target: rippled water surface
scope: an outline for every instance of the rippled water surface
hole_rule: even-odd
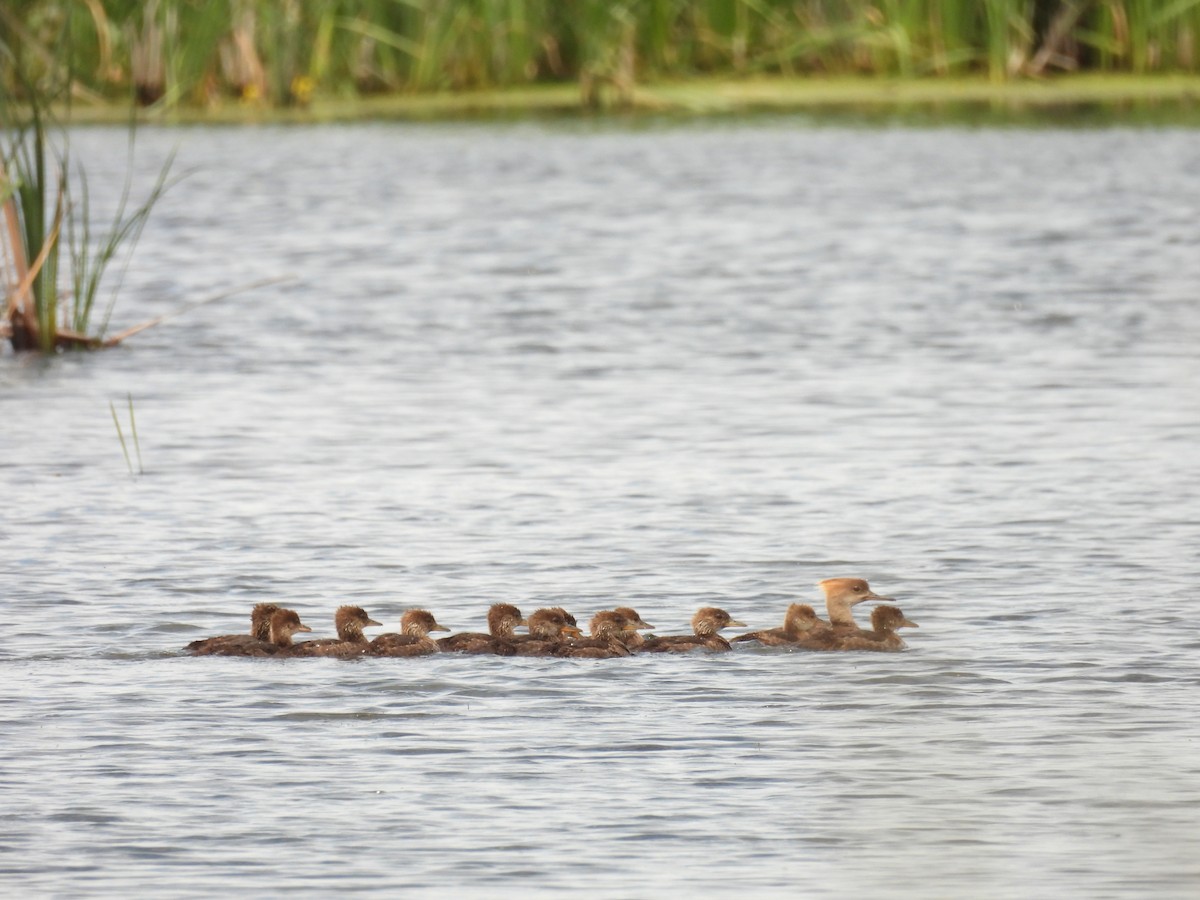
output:
[[[0,354],[0,605],[0,883],[10,895],[261,895],[372,891],[480,895],[916,897],[1192,897],[1200,890],[1200,671],[1194,609],[1200,570],[1200,232],[1200,132],[1180,130],[995,130],[830,128],[784,119],[696,125],[368,125],[336,128],[146,131],[139,137],[140,184],[174,145],[187,178],[162,201],[129,271],[113,321],[120,328],[238,284],[284,275],[293,279],[190,312],[103,354],[39,361]],[[817,579],[864,576],[920,623],[904,654],[811,654],[739,645],[732,654],[602,661],[459,657],[344,661],[187,658],[178,649],[196,637],[244,630],[254,602],[288,603],[324,636],[339,603],[358,603],[393,630],[403,609],[424,605],[454,629],[479,628],[489,602],[566,606],[581,617],[623,601],[665,632],[682,632],[696,607],[715,603],[757,628],[777,625],[789,601],[818,602]],[[126,146],[120,131],[77,132],[99,210],[116,197]],[[145,474],[128,475],[108,404],[115,402],[129,438],[126,394],[132,395]]]

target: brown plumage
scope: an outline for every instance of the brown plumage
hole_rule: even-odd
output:
[[[891,602],[893,598],[876,595],[865,580],[859,578],[839,577],[824,580],[818,583],[825,595],[830,627],[837,629],[847,629],[860,630],[852,614],[852,606],[865,601]]]
[[[577,628],[578,624],[576,617],[561,607],[548,608],[553,612],[560,614],[564,619],[568,627]]]
[[[894,652],[902,650],[907,646],[895,630],[901,627],[919,628],[916,622],[909,621],[899,607],[884,605],[873,610],[871,618],[872,630],[868,631],[862,630],[855,634],[835,634],[829,647],[822,646],[818,649],[867,651],[880,652]]]
[[[452,635],[438,640],[439,648],[444,651],[483,654],[511,655],[511,646],[507,641],[514,636],[514,629],[527,624],[517,607],[509,604],[497,603],[490,608],[487,616],[488,626],[488,634],[466,632]]]
[[[581,633],[576,625],[572,623],[573,617],[560,608],[546,608],[535,611],[528,619],[528,635],[513,635],[507,642],[517,656],[543,656],[552,655],[568,637],[580,637]]]
[[[657,637],[649,639],[639,648],[637,652],[685,652],[701,647],[718,652],[730,650],[730,643],[717,633],[723,628],[733,626],[744,627],[744,623],[735,620],[724,610],[712,607],[706,607],[700,609],[692,618],[693,635],[686,635]]]
[[[320,656],[342,658],[350,658],[365,654],[370,644],[362,629],[367,626],[377,626],[382,624],[371,619],[362,608],[354,606],[341,606],[335,613],[334,619],[338,637],[313,640],[294,645],[290,652],[291,656]]]
[[[830,626],[818,617],[812,607],[806,604],[791,604],[786,613],[783,627],[742,634],[732,639],[730,643],[755,641],[770,646],[793,644],[800,640],[813,638],[829,630]]]
[[[429,637],[429,632],[450,630],[437,623],[433,615],[426,610],[412,609],[405,612],[401,618],[401,634],[391,633],[378,636],[370,643],[368,653],[373,656],[404,657],[420,656],[439,652],[437,641]]]
[[[643,645],[646,639],[639,631],[655,627],[643,621],[635,609],[628,607],[618,607],[613,611],[623,615],[634,622],[633,630],[629,631],[623,638],[624,644],[630,649],[635,651]]]
[[[241,655],[239,649],[269,641],[270,637],[269,631],[271,616],[280,608],[274,603],[259,603],[253,609],[251,615],[251,625],[249,634],[227,635],[198,640],[189,643],[185,649],[193,655]]]
[[[302,624],[298,615],[295,611],[287,609],[277,609],[271,616],[269,622],[269,640],[263,641],[256,638],[221,651],[221,655],[263,657],[264,656],[288,656],[293,647],[292,635],[302,632],[311,632],[311,628]]]
[[[572,658],[612,658],[630,655],[630,650],[625,642],[629,635],[636,633],[635,628],[640,619],[631,619],[619,611],[601,611],[592,618],[589,626],[592,638],[567,641],[553,652],[557,656]]]

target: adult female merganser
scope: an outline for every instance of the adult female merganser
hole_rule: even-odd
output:
[[[825,594],[830,626],[835,630],[844,629],[860,630],[851,612],[853,606],[866,601],[892,602],[892,598],[878,595],[873,592],[867,582],[860,578],[841,577],[822,580],[818,585]]]
[[[745,627],[743,623],[735,620],[724,610],[712,607],[706,607],[700,609],[692,618],[693,635],[655,637],[646,640],[637,652],[685,652],[701,647],[716,651],[726,651],[730,649],[730,643],[717,633],[721,629],[732,626]]]

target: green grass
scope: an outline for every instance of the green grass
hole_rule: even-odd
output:
[[[1077,75],[1047,80],[994,83],[983,77],[926,79],[846,77],[792,79],[775,76],[732,78],[709,77],[660,81],[635,87],[628,105],[620,108],[623,115],[727,115],[765,111],[814,113],[865,110],[880,112],[926,111],[932,113],[959,110],[1003,117],[1013,112],[1087,106],[1109,110],[1114,118],[1139,108],[1160,110],[1165,118],[1186,121],[1200,120],[1200,76]],[[180,109],[145,114],[149,120],[186,124],[331,123],[370,120],[430,120],[589,115],[579,104],[579,88],[571,83],[498,89],[320,99],[305,108],[273,109],[236,103],[203,109]],[[76,124],[121,124],[129,114],[124,105],[75,106],[73,113]]]
[[[0,7],[0,42],[11,48],[7,63],[0,62],[0,89],[18,87],[11,74],[19,63],[36,80],[70,71],[77,99],[137,97],[143,105],[187,108],[226,107],[231,100],[284,109],[352,98],[574,84],[581,105],[628,104],[635,89],[671,80],[712,77],[811,76],[817,77],[986,78],[996,85],[1059,73],[1192,74],[1200,72],[1200,0],[573,0],[239,0],[28,0]],[[69,60],[56,52],[66,31]]]
[[[136,474],[145,474],[140,450],[140,442],[138,436],[134,411],[134,407],[131,394],[127,395],[131,435],[134,445],[138,462],[138,469]],[[125,461],[131,476],[135,474],[122,427],[114,405],[110,400],[110,410]]]

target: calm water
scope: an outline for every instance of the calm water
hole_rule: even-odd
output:
[[[120,328],[237,284],[286,274],[292,280],[194,311],[104,354],[39,361],[0,355],[0,603],[0,884],[9,894],[161,896],[375,891],[479,895],[915,897],[1194,897],[1200,890],[1200,641],[1193,623],[1200,572],[1200,232],[1200,131],[869,129],[768,120],[691,126],[473,125],[150,131],[139,139],[142,184],[173,145],[190,176],[164,199],[129,272],[113,322]],[[627,601],[665,633],[682,631],[695,607],[716,603],[756,627],[776,625],[792,600],[818,601],[817,579],[863,575],[921,624],[905,654],[808,654],[744,647],[724,656],[587,661],[447,657],[364,661],[188,659],[177,648],[197,637],[243,630],[254,602],[287,602],[323,635],[338,604],[355,602],[393,629],[403,609],[425,605],[452,628],[479,628],[489,602],[566,606],[581,616]],[[100,209],[113,202],[126,145],[118,130],[77,133]],[[108,406],[133,395],[145,475],[128,475]]]

